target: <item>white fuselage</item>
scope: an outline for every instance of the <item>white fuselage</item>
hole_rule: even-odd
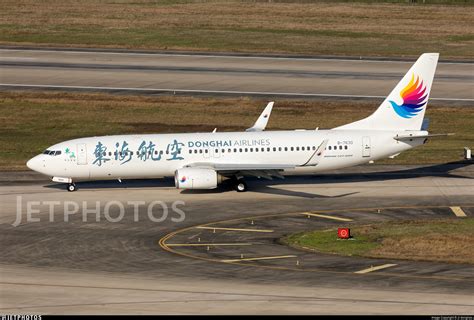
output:
[[[394,131],[368,130],[296,130],[288,131],[232,132],[165,134],[122,135],[80,138],[59,143],[48,148],[49,154],[41,154],[28,161],[29,168],[49,176],[68,179],[73,181],[87,180],[154,178],[173,176],[176,170],[195,163],[252,164],[292,164],[296,169],[288,169],[283,173],[305,173],[318,172],[352,166],[391,156],[423,143],[420,139],[413,141],[398,141],[393,138],[400,132]],[[302,166],[314,153],[322,141],[327,139],[328,143],[322,158],[316,166]]]

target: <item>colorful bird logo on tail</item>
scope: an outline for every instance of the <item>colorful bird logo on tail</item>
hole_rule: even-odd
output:
[[[411,118],[417,115],[423,108],[427,102],[426,98],[427,96],[426,91],[426,87],[421,79],[417,76],[415,81],[415,75],[413,74],[411,79],[407,86],[399,93],[404,102],[400,105],[398,105],[393,101],[389,101],[397,114],[404,118]]]

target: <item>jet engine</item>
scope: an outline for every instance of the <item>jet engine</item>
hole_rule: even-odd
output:
[[[214,189],[221,182],[222,178],[215,170],[206,168],[183,168],[175,171],[175,184],[176,188],[181,189]]]

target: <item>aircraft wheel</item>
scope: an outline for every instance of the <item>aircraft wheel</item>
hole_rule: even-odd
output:
[[[240,179],[236,181],[235,188],[237,192],[244,192],[248,190],[248,187],[246,183],[243,179]]]
[[[67,189],[69,192],[73,192],[77,190],[77,188],[75,184],[74,183],[70,183],[69,185],[68,183]]]

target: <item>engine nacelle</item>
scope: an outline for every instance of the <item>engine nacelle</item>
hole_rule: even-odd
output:
[[[204,168],[183,168],[175,171],[175,184],[176,188],[181,189],[213,189],[217,187],[217,184],[221,182],[221,176],[217,174],[216,170]]]

